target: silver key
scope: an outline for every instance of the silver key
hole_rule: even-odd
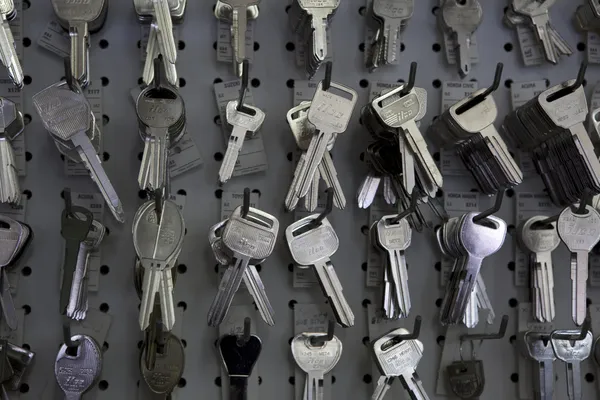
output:
[[[577,336],[581,332],[577,330],[560,330],[552,332],[551,337],[552,347],[557,358],[566,363],[567,385],[568,396],[569,400],[583,400],[583,393],[581,385],[581,362],[586,360],[590,356],[593,342],[593,334],[588,330],[586,337],[582,340],[570,340],[556,338],[560,335],[568,335]]]
[[[319,192],[320,183],[321,177],[319,170],[314,173],[312,184],[305,198],[304,197],[305,202],[305,206],[306,210],[310,212],[314,212],[318,206]]]
[[[157,34],[162,39],[163,47],[161,53],[167,62],[171,64],[175,64],[177,60],[177,45],[176,45],[173,33],[173,26],[171,14],[168,2],[168,0],[152,0],[154,11],[155,21],[157,28]]]
[[[325,296],[329,301],[339,324],[345,327],[354,326],[354,315],[344,295],[342,286],[331,262],[330,257],[334,255],[339,247],[339,239],[329,221],[325,217],[317,227],[311,225],[320,216],[315,214],[304,218],[290,225],[286,230],[286,238],[290,252],[295,262],[301,267],[313,267],[316,273]]]
[[[346,201],[341,184],[338,178],[338,174],[329,150],[325,151],[322,161],[318,168],[320,176],[324,181],[327,188],[333,189],[334,194],[333,201],[335,207],[341,210],[345,208]]]
[[[181,340],[171,333],[162,333],[164,342],[163,349],[161,352],[157,352],[153,368],[149,369],[146,364],[145,352],[150,351],[150,347],[146,343],[142,349],[142,356],[139,364],[140,372],[149,389],[154,393],[162,395],[170,395],[179,383],[184,371],[185,363],[185,352]]]
[[[303,197],[307,194],[315,172],[322,161],[323,157],[332,138],[336,134],[342,133],[346,130],[357,100],[357,93],[352,89],[331,81],[331,87],[346,94],[350,99],[343,97],[332,92],[323,90],[323,82],[319,82],[309,110],[308,117],[309,122],[314,125],[318,132],[312,139],[306,154],[306,162],[302,168],[296,192],[298,197]]]
[[[25,232],[22,225],[18,222],[4,215],[0,215],[0,222],[8,228],[0,228],[0,286],[0,306],[2,310],[3,322],[12,330],[18,329],[18,319],[10,289],[10,283],[8,279],[7,268],[15,262],[18,256],[22,251],[22,243],[28,239],[26,236],[30,234]]]
[[[557,64],[557,59],[554,46],[548,30],[549,17],[548,10],[554,4],[556,0],[548,0],[541,2],[526,0],[513,0],[513,7],[514,11],[525,16],[530,18],[534,28],[537,37],[543,47],[546,59],[553,64]]]
[[[9,23],[9,17],[12,15],[16,15],[16,12],[13,0],[2,0],[0,3],[0,22],[1,26],[0,33],[0,58],[5,67],[7,68],[9,76],[16,87],[22,90],[23,86],[24,74],[16,51],[14,38]]]
[[[232,8],[232,21],[231,34],[233,53],[234,68],[238,77],[241,77],[244,71],[242,66],[245,59],[247,59],[245,51],[246,51],[247,11],[248,7],[258,6],[261,0],[221,0],[221,2]]]
[[[171,330],[175,322],[175,310],[172,292],[173,288],[172,277],[169,267],[173,265],[180,253],[185,233],[185,223],[179,207],[173,202],[169,200],[165,200],[159,216],[157,216],[156,201],[150,201],[142,205],[138,210],[134,218],[133,227],[134,247],[144,269],[143,294],[140,309],[139,324],[142,331],[149,326],[150,318],[154,308],[156,294],[159,293],[161,306],[162,322],[167,331]]]
[[[571,253],[572,306],[573,320],[577,325],[582,325],[585,319],[587,306],[586,302],[587,296],[587,286],[589,262],[589,253],[600,240],[600,213],[590,206],[586,206],[587,213],[583,214],[577,214],[569,207],[563,210],[560,215],[557,224],[557,230],[560,237]]]
[[[226,113],[227,119],[227,123],[234,126],[230,136],[227,148],[219,173],[219,179],[221,183],[225,183],[232,177],[237,160],[244,141],[248,133],[254,133],[259,130],[263,123],[265,118],[265,113],[261,110],[255,107],[244,104],[244,106],[254,111],[256,115],[250,115],[237,110],[238,105],[238,101],[230,101],[227,105]]]
[[[76,148],[82,160],[101,192],[107,204],[117,221],[121,222],[125,221],[123,207],[116,192],[104,170],[95,149],[86,133],[92,127],[91,108],[89,103],[82,93],[78,93],[71,91],[66,83],[58,83],[47,88],[33,96],[33,102],[46,130],[50,132],[55,140],[61,141],[71,147]]]
[[[222,240],[225,250],[231,254],[234,261],[226,271],[220,283],[218,292],[209,310],[208,317],[208,325],[216,327],[223,321],[228,311],[234,296],[239,287],[248,265],[254,260],[266,259],[274,250],[279,227],[279,221],[271,215],[251,207],[246,218],[242,218],[242,209],[240,205],[232,214],[222,234]]]
[[[324,375],[330,372],[337,364],[341,358],[343,347],[341,341],[334,335],[332,339],[327,341],[322,345],[315,345],[311,344],[311,338],[318,338],[328,335],[324,333],[302,333],[293,338],[291,345],[292,354],[298,366],[307,373],[304,400],[323,400]]]
[[[0,202],[6,203],[19,204],[21,199],[21,192],[18,175],[17,165],[13,148],[10,142],[17,138],[24,130],[25,125],[22,114],[18,111],[15,103],[8,99],[0,97]]]
[[[69,30],[71,41],[71,70],[75,79],[84,87],[90,82],[89,67],[89,41],[90,29],[89,24],[99,25],[98,28],[102,26],[106,17],[106,0],[73,1],[65,0],[52,0],[54,11],[63,27]]]
[[[154,66],[155,68],[154,60],[164,52],[164,39],[159,35],[158,30],[159,29],[156,22],[151,22],[146,50],[146,57],[142,77],[144,84],[150,85],[154,79]],[[168,82],[173,86],[178,87],[179,83],[177,70],[175,64],[171,64],[166,58],[163,58],[163,66],[165,70],[165,76]]]
[[[62,345],[56,358],[54,371],[57,382],[59,386],[65,394],[65,400],[80,400],[84,394],[93,386],[101,374],[102,368],[102,356],[101,351],[97,343],[92,337],[85,335],[76,335],[71,338],[75,342],[79,342],[77,348],[77,354],[74,356],[69,355],[67,345]]]
[[[373,16],[383,21],[382,26],[384,50],[383,51],[385,62],[387,64],[394,63],[396,60],[399,46],[398,42],[404,22],[412,17],[414,10],[414,0],[373,0]]]
[[[487,321],[488,325],[494,324],[495,317],[495,313],[485,285],[482,274],[480,273],[477,278],[475,291],[476,293],[478,308],[488,311],[488,316]]]
[[[358,200],[358,204],[359,208],[365,209],[369,207],[373,202],[376,196],[377,190],[380,185],[382,178],[372,173],[369,173],[362,182],[357,194]]]
[[[310,0],[296,0],[297,2],[307,15],[310,20],[310,28],[309,32],[311,38],[309,42],[312,44],[311,52],[310,56],[318,63],[322,63],[328,55],[327,42],[327,29],[330,15],[339,7],[340,0],[326,0],[317,2]]]
[[[442,6],[441,14],[445,24],[454,34],[458,50],[458,54],[459,74],[464,78],[470,73],[471,67],[471,54],[470,49],[472,36],[482,22],[483,12],[481,5],[478,0],[446,0]]]
[[[524,346],[529,357],[535,361],[534,367],[535,371],[534,376],[534,391],[540,400],[552,400],[554,391],[554,361],[556,358],[552,345],[546,334],[531,332],[525,332],[523,342]]]

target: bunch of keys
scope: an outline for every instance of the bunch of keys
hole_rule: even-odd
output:
[[[14,4],[14,0],[3,0],[0,5],[0,14],[2,29],[0,29],[0,41],[2,44],[2,51],[0,55],[0,60],[5,67],[7,68],[9,76],[13,83],[17,88],[22,89],[24,84],[24,74],[15,47],[15,42],[9,22],[15,19],[17,15],[17,11]]]
[[[21,200],[21,191],[18,176],[18,171],[13,146],[10,144],[24,131],[25,125],[22,113],[17,108],[16,104],[12,101],[6,98],[0,97],[0,202],[4,203],[19,204]]]

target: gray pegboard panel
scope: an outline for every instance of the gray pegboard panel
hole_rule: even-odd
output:
[[[333,79],[356,89],[361,95],[350,128],[338,141],[333,155],[350,205],[343,212],[336,210],[330,218],[340,237],[342,247],[333,259],[356,318],[356,326],[339,332],[346,349],[334,373],[333,398],[369,398],[374,387],[366,382],[373,369],[363,339],[367,334],[367,310],[363,305],[364,299],[378,300],[379,291],[365,288],[366,237],[360,230],[368,222],[368,212],[357,208],[352,198],[367,169],[359,159],[370,137],[359,124],[358,109],[367,102],[369,82],[406,80],[411,60],[420,63],[416,83],[429,92],[429,111],[423,122],[426,127],[439,112],[441,95],[438,82],[459,79],[455,66],[447,66],[442,52],[433,50],[442,40],[432,11],[438,0],[419,0],[402,40],[405,46],[399,67],[381,68],[371,75],[364,69],[362,47],[366,19],[361,15],[362,0],[343,0],[330,28],[335,56]],[[129,90],[137,84],[142,71],[137,44],[141,33],[130,0],[112,0],[105,27],[91,38],[91,78],[105,77],[104,112],[107,118],[104,149],[110,156],[104,166],[124,204],[128,221],[120,226],[107,214],[104,220],[111,232],[103,245],[103,263],[110,271],[100,277],[100,291],[89,298],[92,309],[107,303],[112,318],[102,376],[104,390],[96,389],[85,398],[110,399],[133,399],[137,392],[140,331],[137,323],[138,303],[132,280],[134,253],[131,237],[131,219],[140,202],[136,180],[142,146]],[[176,303],[185,304],[182,339],[187,340],[185,386],[177,389],[178,399],[219,398],[221,390],[215,383],[221,372],[214,345],[218,330],[206,327],[206,315],[217,288],[215,265],[207,241],[207,229],[219,219],[220,201],[215,195],[219,165],[213,156],[225,149],[220,127],[212,122],[217,113],[212,88],[214,79],[232,79],[231,65],[217,63],[215,49],[217,26],[210,1],[190,1],[180,37],[186,48],[179,52],[178,71],[185,84],[181,89],[188,111],[188,128],[206,163],[172,181],[173,192],[186,191],[185,219],[188,230],[180,261],[188,267],[176,285]],[[27,148],[32,155],[22,187],[31,191],[26,218],[36,232],[30,257],[22,264],[32,268],[32,274],[21,277],[15,304],[31,308],[25,317],[24,340],[37,353],[35,365],[27,380],[28,391],[19,395],[24,399],[48,399],[54,383],[53,362],[62,339],[58,303],[58,288],[63,240],[60,235],[61,191],[67,186],[80,193],[97,191],[89,178],[64,176],[62,161],[34,111],[30,96],[63,77],[62,60],[34,44],[53,16],[50,0],[32,0],[24,13],[24,37],[31,40],[24,50],[24,68],[31,81],[24,89],[24,111],[33,118],[26,130]],[[236,178],[227,187],[259,189],[261,208],[278,216],[283,229],[293,221],[293,215],[283,212],[283,202],[294,166],[286,156],[296,148],[284,117],[292,102],[292,89],[287,86],[288,79],[305,79],[286,43],[293,41],[286,17],[286,0],[264,0],[254,35],[259,46],[250,75],[261,83],[253,88],[254,102],[268,114],[263,130],[269,165],[268,172]],[[276,326],[270,328],[256,320],[258,333],[265,345],[260,361],[261,399],[292,399],[294,389],[288,380],[294,373],[288,342],[293,333],[293,312],[287,304],[292,300],[302,303],[323,302],[320,290],[292,289],[291,257],[281,237],[275,252],[263,266],[261,275],[276,312]],[[502,118],[510,109],[509,79],[516,82],[548,79],[553,85],[574,77],[585,52],[579,51],[556,66],[523,67],[515,33],[501,23],[504,1],[483,1],[484,20],[477,32],[480,60],[467,79],[477,79],[481,88],[491,83],[496,62],[504,62],[504,83],[494,95]],[[516,399],[518,386],[510,378],[517,370],[517,353],[508,338],[516,332],[517,309],[509,306],[509,299],[527,300],[527,291],[514,287],[513,273],[506,266],[515,258],[511,236],[501,250],[487,261],[483,271],[497,315],[510,315],[509,333],[505,339],[484,345],[479,353],[485,364],[487,379],[485,399]],[[418,371],[432,400],[438,398],[434,391],[441,350],[435,339],[446,330],[439,325],[436,301],[442,294],[434,264],[441,258],[432,234],[415,234],[407,254],[413,307],[406,325],[411,326],[415,315],[423,315],[422,339],[426,350]],[[557,327],[571,328],[569,264],[565,247],[555,253]],[[552,8],[552,22],[574,48],[585,39],[573,30],[570,19],[579,1],[562,1]],[[444,190],[467,191],[476,185],[468,178],[446,178]],[[557,397],[565,398],[564,365],[555,363]],[[507,199],[499,216],[514,224],[514,197]],[[516,191],[539,191],[542,186],[538,178],[529,178]],[[599,76],[597,67],[591,65],[587,73],[588,91]],[[596,386],[583,380],[584,398],[592,398]],[[592,302],[600,301],[597,290],[588,291]],[[513,51],[505,51],[506,42],[515,45]],[[101,39],[109,42],[103,50],[98,45]],[[583,375],[593,367],[585,363]]]

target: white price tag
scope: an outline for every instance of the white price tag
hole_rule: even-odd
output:
[[[222,221],[230,217],[230,216],[236,208],[243,205],[244,195],[244,190],[229,190],[222,192],[221,201],[221,214],[220,221]],[[250,207],[260,209],[259,205],[260,197],[257,191],[250,191]]]
[[[21,222],[26,222],[25,215],[26,217],[26,213],[28,198],[24,193],[21,197],[21,202],[17,205],[6,203],[0,203],[0,214],[7,216]]]
[[[37,39],[37,44],[43,48],[52,52],[62,58],[70,57],[70,38],[69,33],[62,28],[58,22],[54,21],[50,21]]]
[[[246,137],[241,150],[233,173],[233,177],[246,175],[268,170],[268,165],[261,131],[259,131],[252,137]],[[225,144],[227,144],[231,133],[231,126],[227,123],[226,114],[227,102],[234,100],[238,100],[241,83],[239,80],[218,83],[214,85],[215,96],[220,115],[222,128]],[[253,104],[251,89],[248,89],[245,100],[247,104]]]
[[[104,313],[96,309],[90,308],[87,313],[86,319],[82,321],[71,321],[71,329],[72,335],[87,335],[93,337],[101,347],[106,340],[111,325],[112,319],[111,315],[107,313]]]
[[[199,150],[190,134],[186,131],[179,142],[175,146],[169,150],[169,156],[168,160],[169,166],[169,173],[171,178],[174,178],[182,174],[202,165],[203,164],[203,160]]]
[[[545,57],[543,49],[539,43],[535,34],[530,26],[525,24],[518,24],[516,28],[519,44],[523,60],[525,66],[536,66],[545,63]]]
[[[371,244],[367,235],[367,264],[366,283],[366,287],[380,287],[383,282],[383,257],[387,256],[374,248]],[[376,222],[380,220],[383,216],[397,214],[398,210],[392,205],[387,204],[382,195],[377,195],[369,208],[369,217],[368,226],[369,228]]]
[[[372,82],[370,86],[369,101],[373,101],[376,98],[381,96],[385,92],[398,88],[403,83],[397,82],[390,83],[380,82]]]
[[[522,192],[517,194],[516,200],[517,204],[516,208],[517,212],[516,217],[515,226],[518,227],[520,223],[532,217],[542,215],[550,217],[557,214],[561,211],[554,206],[548,195],[542,192],[540,193]],[[529,255],[523,253],[515,241],[515,272],[514,276],[515,282],[515,286],[520,287],[529,287]]]
[[[318,82],[314,81],[300,80],[296,80],[294,83],[294,96],[293,101],[295,106],[299,105],[302,101],[312,101],[318,85]]]
[[[89,101],[95,120],[96,125],[99,129],[102,137],[103,127],[103,91],[101,81],[99,79],[91,81],[88,87],[84,90],[86,99]],[[65,173],[68,176],[88,176],[90,173],[83,163],[76,163],[65,157],[64,163]],[[99,140],[100,144],[98,153],[101,161],[103,157],[103,141],[101,137],[94,140]]]
[[[600,35],[595,32],[587,32],[587,47],[586,45],[587,52],[587,59],[590,64],[600,64]]]
[[[233,63],[233,52],[231,36],[231,24],[223,21],[218,21],[217,44],[217,61],[227,63]],[[254,32],[255,20],[249,20],[247,23],[247,30],[245,36],[245,51],[246,57],[252,65],[254,58]]]

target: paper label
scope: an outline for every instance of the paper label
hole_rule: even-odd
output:
[[[52,52],[62,58],[70,57],[70,37],[68,32],[62,28],[58,22],[54,21],[50,21],[37,39],[37,44],[43,48]]]
[[[371,244],[368,235],[367,237],[367,270],[366,277],[366,287],[381,287],[383,283],[383,259],[387,256],[382,250],[376,249]],[[369,228],[383,217],[387,215],[397,214],[398,210],[394,205],[388,205],[382,195],[377,195],[369,208],[369,217],[368,226]]]
[[[535,66],[543,64],[546,61],[543,49],[538,40],[532,28],[526,24],[517,24],[516,28],[519,45],[524,64],[526,66]]]
[[[233,50],[231,36],[231,24],[223,21],[218,21],[217,44],[217,61],[228,63],[233,63]],[[247,30],[245,34],[245,51],[246,57],[252,65],[254,58],[254,34],[255,20],[249,20],[247,23]]]
[[[222,192],[221,201],[221,212],[220,221],[228,219],[235,209],[243,205],[244,195],[244,189],[240,190],[228,190]],[[250,207],[258,209],[260,208],[260,197],[257,191],[250,191]]]
[[[103,90],[101,80],[97,79],[91,81],[88,87],[84,90],[86,99],[89,101],[95,120],[95,122],[99,129],[102,136],[103,132]],[[83,163],[76,163],[65,157],[64,163],[65,173],[68,176],[88,176],[90,173]],[[103,141],[100,137],[100,144],[98,153],[101,160],[103,159]]]
[[[443,34],[444,38],[444,44],[446,59],[449,65],[456,65],[458,56],[458,45],[452,34],[445,31]],[[479,54],[477,40],[476,35],[472,33],[471,38],[470,54],[471,64],[475,64],[479,63]]]
[[[318,85],[318,82],[314,81],[300,80],[295,80],[294,85],[294,95],[293,102],[295,107],[304,101],[312,101]]]
[[[179,142],[169,150],[169,156],[168,160],[170,177],[174,178],[182,174],[202,165],[203,164],[203,160],[199,150],[190,134],[186,131]]]
[[[335,319],[329,307],[324,304],[295,304],[294,309],[294,336],[306,332],[327,332],[329,319]],[[294,387],[295,395],[295,400],[303,400],[304,386],[305,388],[306,373],[299,368],[291,356],[295,371],[295,383]],[[324,395],[323,400],[332,400],[331,377],[334,373],[335,369],[325,376],[323,390]],[[340,335],[341,331],[338,329],[336,332],[336,336],[343,341],[343,339]]]
[[[480,199],[479,193],[473,192],[444,192],[444,206],[449,218],[458,217],[466,213],[479,211]],[[441,262],[440,285],[442,287],[446,287],[450,275],[454,267],[455,258],[453,258],[442,255]]]
[[[260,130],[251,137],[247,135],[240,152],[232,177],[247,175],[268,170],[268,165],[261,131]],[[228,143],[232,128],[227,122],[226,113],[227,102],[234,100],[238,100],[241,83],[238,79],[231,81],[218,83],[214,85],[215,96],[220,115],[225,147]],[[244,102],[250,105],[253,105],[252,93],[249,88]]]
[[[388,83],[384,82],[372,82],[370,86],[369,101],[372,102],[376,98],[380,97],[384,92],[390,91],[399,87],[403,83],[397,82]]]
[[[587,47],[586,45],[588,63],[592,64],[600,64],[600,35],[595,32],[587,32]]]
[[[24,193],[21,197],[21,202],[17,205],[6,203],[0,203],[0,214],[4,215],[11,218],[21,222],[26,222],[26,212],[28,200],[27,196]]]
[[[542,215],[550,217],[557,214],[561,211],[554,206],[548,195],[543,192],[537,193],[525,192],[517,193],[516,202],[517,202],[516,209],[517,211],[515,225],[518,228],[521,222],[533,217]],[[529,255],[523,252],[516,243],[515,239],[515,272],[514,276],[515,282],[515,286],[520,287],[529,287]]]

